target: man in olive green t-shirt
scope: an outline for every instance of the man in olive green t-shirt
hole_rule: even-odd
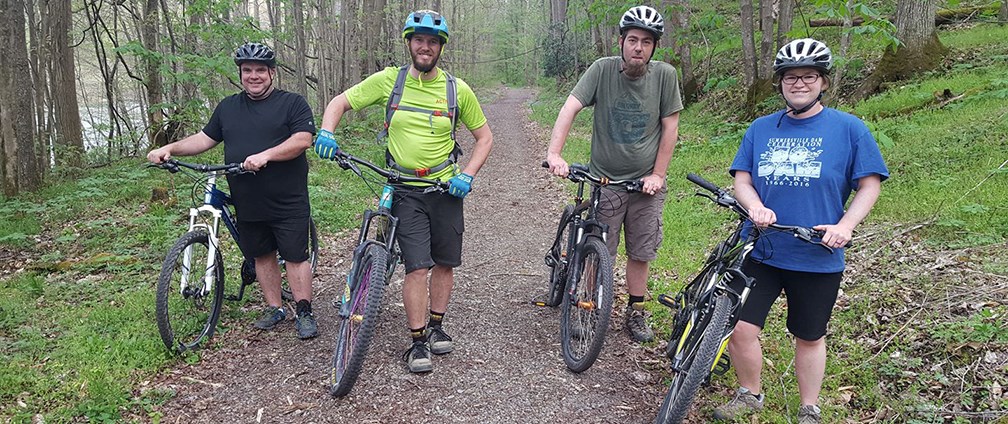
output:
[[[454,162],[456,145],[453,136],[453,120],[449,116],[445,72],[436,65],[448,37],[448,28],[445,18],[433,11],[421,10],[409,14],[402,32],[411,56],[412,63],[405,78],[402,96],[388,126],[388,151],[392,167],[402,172],[430,179],[449,180],[450,193],[425,193],[421,190],[397,189],[391,213],[399,219],[397,238],[406,272],[403,288],[404,303],[412,344],[403,356],[410,373],[432,372],[431,354],[447,354],[453,350],[453,340],[441,328],[453,286],[453,269],[461,264],[462,234],[464,230],[463,199],[470,190],[473,179],[487,158],[492,146],[492,134],[475,94],[464,81],[456,78],[458,119],[474,136],[476,143],[464,169]],[[398,76],[399,68],[388,68],[372,75],[333,99],[326,107],[315,148],[320,157],[333,160],[338,149],[333,132],[346,111],[386,103]]]
[[[569,172],[568,163],[560,156],[575,116],[585,107],[594,106],[590,164],[589,169],[594,174],[616,180],[641,178],[643,185],[641,194],[612,189],[603,190],[603,200],[600,204],[599,219],[608,225],[607,243],[610,255],[615,258],[622,226],[628,256],[626,274],[629,297],[625,326],[633,339],[639,342],[650,342],[654,336],[645,319],[644,308],[650,261],[655,259],[662,240],[662,211],[666,193],[665,184],[666,171],[677,140],[679,113],[682,107],[676,70],[667,63],[650,61],[664,28],[663,19],[657,11],[647,6],[637,6],[628,10],[622,17],[619,28],[621,56],[601,58],[594,62],[580,79],[558,114],[547,153],[547,161],[553,174],[566,178]]]

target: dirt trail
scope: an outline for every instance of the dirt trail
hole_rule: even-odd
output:
[[[667,364],[654,350],[631,345],[622,328],[622,315],[615,317],[602,354],[592,368],[579,375],[568,372],[558,351],[558,310],[533,306],[529,301],[543,297],[548,274],[542,258],[554,231],[556,215],[566,199],[562,180],[547,176],[540,165],[545,147],[540,130],[527,120],[533,91],[507,88],[493,103],[483,105],[496,140],[490,158],[474,181],[474,190],[465,201],[466,226],[462,266],[456,269],[456,285],[444,327],[456,341],[455,352],[434,358],[434,373],[411,376],[400,358],[408,343],[401,297],[401,267],[387,291],[380,323],[362,373],[349,397],[335,400],[328,395],[329,371],[336,323],[332,299],[345,276],[350,250],[345,241],[326,240],[316,281],[315,309],[322,333],[318,338],[304,342],[295,339],[292,321],[270,332],[252,332],[250,323],[235,322],[233,328],[215,337],[215,348],[207,350],[198,364],[177,367],[144,388],[172,389],[176,396],[157,409],[163,414],[162,422],[193,422],[552,423],[567,419],[593,423],[651,423],[664,392],[659,369]],[[467,131],[459,131],[464,149],[471,152],[472,140]],[[626,299],[618,299],[615,309],[622,311]]]

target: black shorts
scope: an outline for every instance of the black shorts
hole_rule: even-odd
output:
[[[771,307],[782,291],[785,293],[787,309],[787,329],[796,337],[803,340],[816,341],[825,335],[832,311],[838,295],[842,273],[817,273],[786,270],[748,260],[743,264],[743,273],[755,279],[755,284],[740,314],[740,320],[756,325],[763,328]],[[731,284],[734,289],[741,290],[741,280]]]
[[[295,263],[308,261],[310,246],[310,218],[289,218],[272,221],[257,221],[247,222],[239,220],[237,224],[239,235],[239,246],[246,257],[253,258],[265,255],[277,250],[281,257],[288,261]]]
[[[462,235],[464,231],[463,200],[446,193],[424,193],[407,189],[396,189],[392,212],[399,220],[397,232],[397,240],[402,252],[402,259],[407,273],[420,269],[428,269],[436,265],[454,268],[461,264]]]

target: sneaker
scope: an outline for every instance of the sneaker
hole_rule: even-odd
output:
[[[417,341],[413,343],[411,347],[404,353],[403,360],[406,362],[410,372],[415,373],[431,372],[433,368],[430,351],[426,343]]]
[[[428,343],[430,352],[437,355],[447,354],[453,351],[453,343],[452,338],[445,333],[441,327],[432,327],[427,330]]]
[[[714,409],[713,414],[713,418],[719,420],[731,420],[739,416],[752,413],[761,410],[763,406],[764,395],[760,394],[759,396],[754,395],[746,388],[740,387],[734,399],[723,405]]]
[[[654,334],[646,321],[644,312],[643,303],[636,303],[628,306],[626,313],[626,318],[625,327],[630,333],[632,339],[639,343],[651,342],[654,338]]]
[[[798,424],[819,424],[821,421],[821,411],[819,407],[815,405],[803,405],[799,408],[798,415]]]
[[[298,314],[295,320],[295,324],[298,337],[303,340],[313,338],[318,335],[317,323],[312,313],[308,312]]]
[[[285,320],[286,316],[284,309],[276,307],[268,306],[263,311],[262,315],[258,320],[254,322],[254,327],[261,330],[268,330],[273,328],[278,324]]]

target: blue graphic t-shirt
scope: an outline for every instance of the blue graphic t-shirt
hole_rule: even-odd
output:
[[[777,124],[781,112],[759,118],[752,123],[746,132],[730,169],[732,175],[739,170],[751,173],[754,187],[764,205],[775,212],[778,224],[808,226],[836,224],[843,216],[846,204],[859,179],[877,173],[884,181],[889,174],[875,140],[864,123],[853,115],[830,108],[825,109],[811,118],[799,119],[786,116]],[[821,247],[795,239],[791,234],[771,231],[758,242],[752,255],[753,259],[778,268],[797,271],[825,273],[842,272],[845,266],[843,249],[836,249],[833,255]]]

